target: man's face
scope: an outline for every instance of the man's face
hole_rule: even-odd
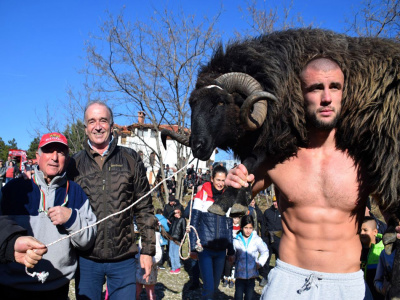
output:
[[[85,131],[93,147],[99,149],[103,149],[107,148],[109,143],[111,139],[111,133],[112,127],[110,124],[111,120],[111,116],[107,108],[103,105],[95,103],[90,106],[87,110],[85,116],[85,120],[86,126]]]
[[[361,241],[364,246],[368,246],[372,243],[375,244],[376,242],[376,235],[378,232],[376,228],[376,224],[375,221],[371,221],[364,222],[361,227],[360,238]]]
[[[59,143],[51,143],[41,148],[42,152],[40,156],[38,151],[36,154],[37,162],[38,162],[39,168],[44,174],[45,179],[49,183],[54,177],[63,173],[65,165],[68,160],[68,149],[66,146]]]
[[[335,128],[341,109],[341,105],[344,81],[344,76],[342,71],[338,68],[325,71],[310,67],[307,67],[302,73],[302,88],[305,106],[307,122],[312,126],[318,129],[329,130]]]
[[[273,201],[273,206],[274,204],[275,209],[278,209],[278,205],[277,201]]]

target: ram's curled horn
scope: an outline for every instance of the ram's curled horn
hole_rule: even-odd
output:
[[[185,135],[166,129],[162,129],[161,132],[161,138],[164,148],[167,149],[166,145],[166,141],[167,137],[169,137],[173,139],[186,146],[186,147],[190,147],[190,145],[189,141],[190,137],[189,135]]]
[[[247,98],[242,106],[240,116],[244,127],[248,130],[255,130],[262,126],[267,114],[267,99],[277,100],[272,94],[265,92],[259,82],[249,75],[244,73],[232,72],[220,76],[216,80],[228,93],[239,92],[245,95]]]

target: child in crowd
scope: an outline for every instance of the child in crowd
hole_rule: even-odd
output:
[[[140,266],[140,257],[141,241],[141,237],[139,240],[139,252],[136,256],[137,263],[136,274],[136,299],[140,299],[140,295],[142,291],[144,284],[147,296],[147,299],[152,300],[156,300],[155,287],[156,282],[157,284],[158,268],[158,263],[161,259],[162,255],[162,250],[160,245],[161,235],[160,231],[160,227],[158,219],[155,219],[156,249],[156,253],[153,258],[153,262],[151,272],[149,277],[147,281],[143,279],[144,271]]]
[[[257,269],[264,265],[268,259],[269,253],[267,246],[254,230],[254,221],[252,215],[246,215],[242,217],[240,225],[240,230],[233,242],[236,253],[235,270],[235,276],[236,280],[235,285],[235,291],[234,300],[242,300],[244,295],[246,300],[252,300],[255,286],[255,280],[259,275]]]
[[[374,285],[376,290],[383,295],[386,296],[386,295],[390,288],[390,283],[392,274],[392,270],[394,258],[396,252],[396,249],[389,255],[384,251],[381,252],[378,265],[376,270],[376,274],[374,280]]]
[[[160,269],[165,269],[164,264],[168,259],[168,256],[166,252],[166,247],[168,244],[168,239],[163,237],[161,234],[160,244],[162,251],[162,257],[158,265],[159,270]],[[160,225],[160,233],[162,228],[168,233],[170,229],[168,224],[168,220],[163,215],[163,210],[159,207],[156,211],[156,215],[155,215],[158,220],[158,224]]]
[[[223,277],[223,287],[225,287],[229,285],[229,289],[234,287],[235,280],[234,275],[234,268],[233,266],[226,257],[225,262]],[[233,239],[235,239],[240,229],[240,217],[234,217],[233,219],[232,217],[233,223]]]
[[[372,294],[374,300],[385,299],[374,287],[374,280],[380,255],[384,247],[383,242],[381,241],[377,243],[376,237],[382,237],[382,235],[378,233],[377,224],[374,218],[370,216],[365,216],[363,222],[361,226],[360,239],[362,244],[361,263],[361,268],[364,272],[364,277],[367,284]]]
[[[179,249],[180,243],[183,238],[186,231],[186,220],[182,216],[182,211],[179,209],[175,209],[170,229],[170,233],[173,239],[179,243],[176,244],[172,239],[169,243],[169,255],[171,263],[171,267],[170,274],[180,274],[180,262]]]

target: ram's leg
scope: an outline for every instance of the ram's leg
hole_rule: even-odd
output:
[[[245,188],[236,189],[229,186],[222,195],[213,205],[208,208],[208,211],[220,215],[225,215],[231,207],[230,217],[241,216],[245,215],[248,210],[248,206],[251,200],[252,193],[251,192],[252,187],[249,184],[249,187]],[[243,163],[247,169],[249,174],[254,174],[254,172],[264,159],[264,156],[260,154],[256,155],[254,154],[244,160]]]
[[[230,187],[228,187],[219,199],[215,201],[213,205],[208,208],[208,212],[220,215],[225,215],[231,207],[230,217],[238,216],[242,216],[246,214],[248,209],[248,204],[250,203],[251,191],[251,187],[245,188],[237,189]]]

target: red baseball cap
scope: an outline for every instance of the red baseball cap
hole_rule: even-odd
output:
[[[40,148],[48,144],[53,143],[55,142],[60,143],[68,147],[68,142],[65,136],[59,133],[55,132],[52,133],[44,134],[41,138],[38,148]]]

